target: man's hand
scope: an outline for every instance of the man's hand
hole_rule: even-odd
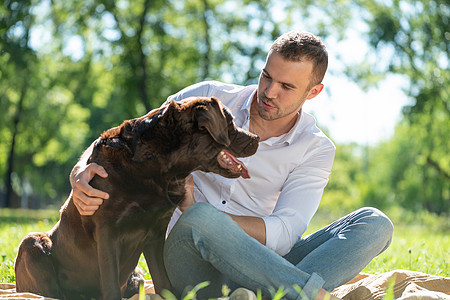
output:
[[[195,203],[194,192],[194,182],[193,177],[194,176],[190,175],[186,178],[185,185],[185,196],[184,200],[178,205],[178,207],[182,213],[184,210],[192,204]]]
[[[78,210],[81,215],[93,215],[95,212],[103,202],[103,200],[109,198],[109,194],[106,193],[100,190],[96,189],[89,185],[89,183],[95,175],[102,176],[100,177],[106,178],[108,175],[103,167],[95,163],[92,163],[87,165],[78,167],[74,169],[70,177],[70,181],[72,186],[72,191],[73,201]]]

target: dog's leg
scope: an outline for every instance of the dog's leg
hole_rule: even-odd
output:
[[[111,232],[112,229],[108,226],[104,225],[96,229],[96,235],[98,259],[100,274],[100,278],[102,297],[103,300],[122,300],[119,279],[119,257],[117,243],[112,237],[114,236]]]
[[[153,239],[149,240],[146,244],[144,248],[144,256],[146,260],[155,288],[156,293],[161,294],[162,290],[166,289],[167,290],[171,290],[171,285],[166,272],[163,259],[163,251],[165,239],[164,240],[164,235],[161,234],[161,238]]]
[[[137,267],[135,269],[129,277],[127,281],[126,285],[123,289],[123,293],[122,293],[124,298],[130,298],[134,295],[139,293],[139,288],[141,284],[144,284],[145,278],[144,280],[144,275],[141,269]]]
[[[15,263],[16,292],[30,292],[49,297],[56,298],[61,298],[57,277],[51,258],[51,254],[52,242],[46,233],[29,233],[22,241],[19,247],[18,254]]]

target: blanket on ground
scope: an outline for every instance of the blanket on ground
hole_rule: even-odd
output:
[[[389,299],[404,300],[450,300],[450,278],[431,275],[418,272],[403,270],[395,270],[395,271],[384,273],[378,275],[360,274],[343,286],[336,288],[333,292],[334,295],[345,300],[376,300],[381,299],[389,294],[393,296]],[[54,299],[29,293],[16,293],[14,284],[0,283],[0,299],[19,299],[28,300],[37,299],[54,300]],[[148,296],[154,294],[153,283],[149,280],[145,282],[146,299],[156,298]]]
[[[389,294],[393,296],[388,299],[405,300],[411,300],[415,299],[422,300],[430,300],[441,299],[450,300],[450,278],[431,275],[419,272],[403,270],[397,270],[377,275],[360,274],[346,284],[337,288],[333,292],[334,295],[345,300],[374,300],[382,299]]]

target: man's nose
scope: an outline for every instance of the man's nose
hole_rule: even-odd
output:
[[[264,93],[265,97],[271,99],[276,98],[278,90],[278,89],[275,82],[271,81],[268,85]]]

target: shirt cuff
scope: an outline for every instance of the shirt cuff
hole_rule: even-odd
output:
[[[297,300],[306,300],[315,299],[319,291],[323,286],[325,282],[317,273],[312,273],[312,274],[303,288]]]
[[[290,246],[289,239],[285,238],[284,225],[283,221],[277,216],[271,215],[272,216],[262,217],[265,223],[266,233],[266,247],[272,250],[282,256],[286,254],[290,251]],[[284,243],[280,243],[280,237],[282,241],[286,241]]]

